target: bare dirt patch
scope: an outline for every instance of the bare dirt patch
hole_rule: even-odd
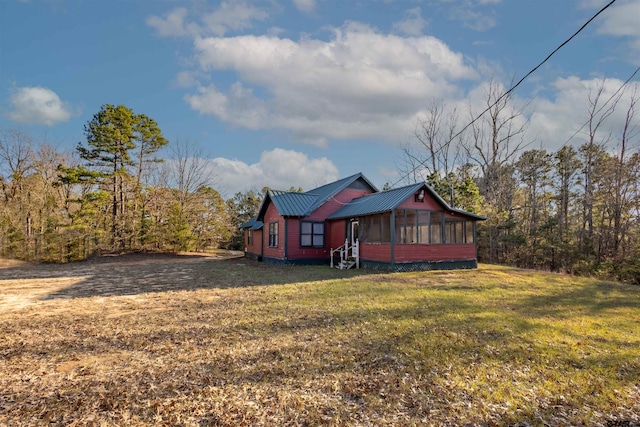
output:
[[[202,267],[198,268],[197,264],[234,259],[242,253],[230,251],[221,252],[216,253],[152,254],[137,254],[117,255],[97,257],[87,261],[67,264],[34,264],[10,260],[0,260],[0,313],[4,311],[18,310],[41,301],[52,299],[86,298],[100,296],[133,295],[174,290],[196,289],[202,286]]]

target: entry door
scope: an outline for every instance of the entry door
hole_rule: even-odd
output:
[[[356,241],[359,237],[359,221],[357,220],[352,220],[350,224],[350,244],[354,246]]]

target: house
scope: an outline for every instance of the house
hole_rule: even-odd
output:
[[[246,256],[265,262],[281,264],[331,264],[341,268],[360,267],[398,271],[467,268],[477,268],[476,242],[477,238],[476,223],[487,218],[451,207],[425,182],[380,192],[363,174],[359,173],[303,193],[275,191],[269,190],[265,196],[257,216],[243,225]]]

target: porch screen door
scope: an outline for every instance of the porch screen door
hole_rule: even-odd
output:
[[[351,220],[350,233],[351,237],[350,242],[351,245],[355,245],[356,240],[359,238],[359,221],[357,220],[353,220],[352,222]]]

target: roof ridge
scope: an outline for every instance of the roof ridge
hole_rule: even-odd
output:
[[[326,187],[333,185],[342,181],[346,181],[352,179],[356,177],[361,177],[368,181],[361,172],[359,172],[349,176],[335,180],[331,182],[322,185],[307,191],[306,193]]]
[[[419,182],[401,187],[361,196],[346,203],[336,211],[328,216],[329,219],[335,219],[360,215],[367,215],[389,211],[395,209],[414,192],[424,187],[438,204],[446,211],[458,213],[481,220],[486,218],[476,214],[452,207],[443,199],[438,194],[427,182]]]

